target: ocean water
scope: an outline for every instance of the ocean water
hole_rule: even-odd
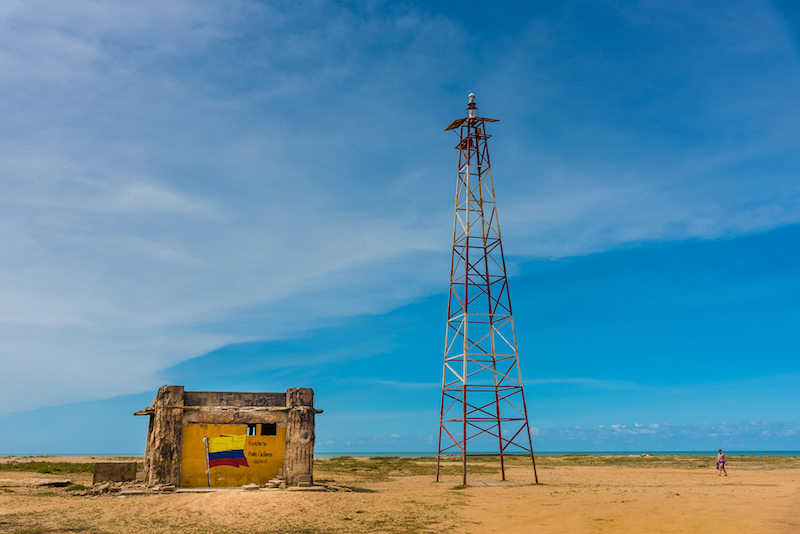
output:
[[[535,451],[536,456],[589,455],[612,455],[625,456],[646,454],[672,456],[716,456],[716,450],[703,450],[701,451],[581,451],[549,451],[543,452]],[[427,457],[436,457],[437,452],[376,452],[372,451],[358,452],[315,452],[314,457],[319,458],[360,457],[397,457],[404,458]],[[751,451],[723,450],[727,456],[733,457],[741,455],[761,457],[770,456],[796,457],[800,456],[800,451]],[[55,452],[47,455],[38,455],[34,457],[51,456],[78,457],[82,456],[91,457],[143,457],[143,452],[122,454],[116,453],[97,453],[65,454]],[[31,454],[22,453],[18,454],[0,454],[0,457],[9,457],[13,456],[26,457],[31,457]],[[486,454],[494,454],[493,450]]]
[[[33,458],[40,458],[52,456],[67,457],[93,457],[116,458],[124,458],[143,457],[145,452],[125,453],[124,454],[118,453],[64,453],[52,452],[54,453],[40,454],[21,453],[9,454],[0,454],[0,458],[15,457],[19,457],[24,458],[28,457]]]
[[[586,452],[564,451],[550,451],[544,452],[534,451],[536,456],[588,455],[616,455],[623,456],[647,454],[673,456],[716,456],[716,450],[704,450],[702,451],[594,451]],[[399,457],[403,458],[414,457],[437,457],[437,452],[315,452],[315,458],[334,458],[346,456],[355,457]],[[724,450],[726,455],[732,457],[740,455],[761,457],[772,456],[796,457],[800,455],[800,451],[744,451]]]

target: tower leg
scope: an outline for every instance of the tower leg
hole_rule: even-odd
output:
[[[466,384],[465,384],[462,391],[463,411],[463,432],[462,437],[463,441],[462,446],[462,485],[467,486],[467,397]]]
[[[439,482],[440,470],[441,449],[442,431],[442,422],[444,406],[444,385],[443,387],[442,396],[440,408],[440,420],[438,442],[437,454],[436,475],[436,482]]]

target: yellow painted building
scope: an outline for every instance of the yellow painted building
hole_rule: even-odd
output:
[[[295,388],[278,393],[198,392],[184,391],[183,386],[162,386],[151,406],[134,415],[150,415],[145,463],[145,479],[148,485],[167,484],[186,487],[213,487],[264,484],[277,476],[282,476],[288,486],[313,484],[313,459],[315,415],[322,412],[313,407],[313,390],[309,388]]]
[[[249,484],[263,484],[277,476],[283,467],[286,442],[286,428],[275,424],[235,425],[190,423],[183,426],[181,470],[181,487],[204,487],[233,486]],[[234,467],[226,464],[208,468],[208,462],[205,438],[219,437],[223,435],[246,435],[249,430],[253,435],[247,435],[245,441],[244,454],[247,465]]]

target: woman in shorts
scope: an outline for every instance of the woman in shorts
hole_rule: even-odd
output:
[[[722,451],[719,448],[716,461],[716,467],[719,472],[719,477],[724,473],[727,477],[726,464],[726,457]]]

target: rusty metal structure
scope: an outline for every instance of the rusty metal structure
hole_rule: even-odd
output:
[[[467,457],[499,456],[502,480],[505,480],[505,459],[509,454],[531,456],[536,483],[538,482],[522,382],[502,243],[491,170],[486,125],[497,120],[479,117],[474,94],[470,94],[466,117],[454,120],[444,131],[453,130],[459,135],[457,147],[459,156],[456,186],[453,243],[442,384],[436,480],[439,481],[441,458],[446,457],[462,457],[462,484],[467,485]]]

